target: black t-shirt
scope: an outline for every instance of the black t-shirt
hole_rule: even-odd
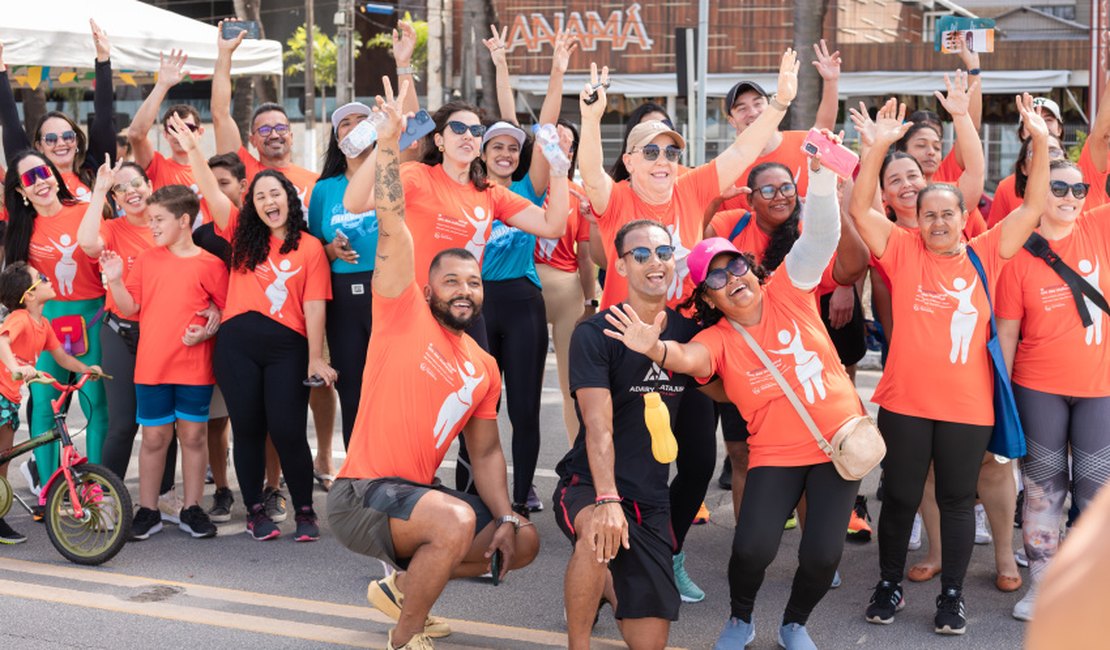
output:
[[[685,391],[696,389],[696,383],[688,376],[662,370],[644,355],[631,351],[622,343],[605,335],[604,330],[613,328],[600,313],[580,323],[574,331],[570,345],[569,360],[570,390],[575,399],[580,428],[575,443],[556,469],[561,476],[577,475],[592,483],[586,448],[586,434],[576,392],[584,388],[606,388],[612,393],[613,419],[614,468],[617,488],[622,497],[650,505],[665,506],[669,503],[668,481],[669,467],[655,460],[651,450],[651,439],[645,421],[644,394],[653,391],[659,393],[670,414],[672,427]],[[667,308],[667,322],[660,339],[686,343],[698,332],[697,325]]]
[[[231,245],[228,241],[216,234],[214,222],[210,222],[197,228],[193,232],[192,237],[195,244],[215,256],[221,259],[230,270],[231,252]]]

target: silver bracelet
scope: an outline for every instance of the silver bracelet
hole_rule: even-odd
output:
[[[405,66],[403,67],[397,67],[396,72],[398,76],[405,75],[410,75],[414,74],[414,68],[411,66]]]
[[[776,109],[784,112],[788,110],[789,104],[784,104],[779,101],[777,94],[772,95],[769,102],[770,106]]]

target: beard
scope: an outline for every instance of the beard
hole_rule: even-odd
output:
[[[448,328],[461,331],[465,330],[477,319],[481,312],[481,302],[476,303],[472,300],[467,300],[471,306],[471,311],[469,316],[465,318],[456,317],[451,311],[450,304],[455,300],[445,301],[433,296],[429,303],[430,308],[434,317],[444,326]]]

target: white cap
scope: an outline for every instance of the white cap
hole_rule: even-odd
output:
[[[337,131],[339,123],[346,117],[353,114],[369,116],[372,112],[370,107],[360,102],[351,102],[339,107],[331,114],[331,122],[333,126],[333,130]]]
[[[482,139],[482,147],[484,147],[489,141],[495,137],[503,135],[508,135],[514,138],[518,143],[518,145],[523,146],[526,136],[525,132],[518,127],[506,121],[498,121],[486,130]]]
[[[1058,122],[1063,123],[1061,111],[1058,104],[1054,100],[1044,97],[1035,97],[1032,102],[1032,107],[1035,109],[1043,109],[1048,111],[1055,117]],[[1019,118],[1019,125],[1021,121]]]

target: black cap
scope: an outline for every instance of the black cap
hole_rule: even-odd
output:
[[[754,91],[766,98],[769,98],[769,95],[760,85],[753,81],[745,81],[739,82],[732,87],[726,96],[726,108],[730,111],[735,102],[737,97],[741,94],[748,91]]]

